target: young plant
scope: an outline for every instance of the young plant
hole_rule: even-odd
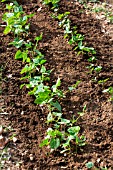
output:
[[[94,72],[95,70],[98,74],[102,69],[102,66],[97,66],[94,68]]]
[[[108,89],[103,90],[103,93],[107,93],[106,92],[110,94],[111,95],[110,100],[111,101],[113,101],[113,87],[110,86]]]
[[[74,116],[72,120],[62,118],[62,113],[60,112],[54,112],[49,114],[48,116],[47,123],[55,122],[53,128],[48,128],[47,132],[46,133],[47,135],[43,141],[41,142],[40,147],[47,146],[48,146],[52,149],[55,150],[60,147],[61,148],[61,152],[59,153],[65,153],[63,152],[70,151],[72,148],[72,141],[73,143],[73,148],[75,144],[75,150],[77,153],[77,147],[80,146],[84,146],[85,144],[85,136],[81,135],[81,137],[79,134],[80,130],[80,126],[74,126],[75,122],[77,122],[81,115],[82,117],[86,109],[86,106],[84,106],[83,111],[78,113],[79,114],[78,118],[74,119]]]
[[[20,37],[18,36],[22,33],[27,33],[29,29],[29,26],[31,25],[27,24],[28,19],[32,17],[35,14],[25,15],[23,11],[22,6],[19,6],[17,2],[14,4],[15,3],[6,4],[6,9],[10,11],[8,12],[7,12],[3,15],[2,19],[5,23],[6,21],[6,26],[4,30],[4,33],[5,35],[11,32],[13,32],[15,36]]]
[[[93,71],[97,73],[98,73],[102,70],[102,66],[95,66],[94,64],[90,64],[90,65],[86,67],[89,69],[90,69],[90,73],[94,72]]]
[[[73,147],[75,144],[75,150],[77,153],[77,147],[80,146],[84,146],[85,144],[85,138],[82,134],[82,136],[79,135],[80,128],[79,126],[75,126],[67,127],[69,126],[70,126],[70,120],[61,118],[59,122],[56,122],[60,125],[55,126],[55,128],[49,128],[48,129],[46,133],[47,135],[44,140],[40,143],[40,147],[46,146],[50,146],[50,149],[56,150],[57,149],[60,147],[61,148],[61,152],[59,153],[63,153],[67,151],[70,151],[72,147],[71,144],[72,140],[73,142]],[[62,127],[65,127],[65,129],[63,131]],[[65,130],[66,128],[68,129],[66,130]],[[56,130],[56,126],[57,128]]]
[[[64,38],[68,38],[68,42],[70,45],[74,45],[74,50],[78,50],[78,56],[80,53],[85,54],[83,53],[90,55],[88,56],[96,54],[96,52],[94,48],[92,47],[88,47],[84,45],[83,44],[84,36],[81,34],[77,33],[77,26],[73,26],[71,29],[71,21],[68,17],[68,16],[70,13],[71,12],[66,12],[62,14],[60,14],[56,17],[59,21],[59,26],[62,27],[63,27],[64,31]],[[92,59],[94,59],[93,57]],[[90,58],[91,60],[91,57]]]
[[[96,56],[91,56],[88,60],[88,62],[92,63],[96,61],[97,60]]]
[[[58,8],[58,2],[59,4],[60,0],[43,0],[43,3],[49,6],[50,6],[51,10],[52,9]]]
[[[109,80],[109,78],[106,79],[100,80],[99,79],[98,84],[103,84]]]
[[[71,22],[68,18],[68,16],[70,13],[71,12],[66,12],[61,14],[60,14],[56,17],[59,21],[59,26],[62,27],[63,27],[64,31],[64,38],[67,38],[69,33],[70,34],[73,32],[70,30],[71,26],[70,27]]]
[[[77,88],[77,87],[80,83],[82,81],[78,80],[73,86],[68,87],[69,91],[71,91]]]

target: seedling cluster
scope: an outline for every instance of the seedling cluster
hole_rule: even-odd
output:
[[[64,38],[66,38],[68,39],[68,43],[73,46],[74,51],[77,51],[77,55],[83,54],[81,55],[85,56],[84,55],[88,57],[87,62],[88,60],[89,64],[87,67],[90,71],[89,72],[90,74],[95,72],[97,76],[102,70],[103,69],[101,65],[97,65],[96,62],[97,61],[96,50],[92,47],[90,47],[86,46],[86,43],[84,43],[84,35],[83,35],[79,33],[78,34],[77,26],[72,26],[71,20],[69,18],[70,12],[68,11],[59,14],[58,11],[59,13],[58,6],[60,5],[56,4],[57,8],[58,9],[54,10],[54,15],[53,13],[52,17],[58,19],[59,23],[59,27],[62,27],[64,31]],[[112,89],[113,87],[109,87],[109,88],[103,91],[103,92],[107,92],[112,95],[111,96],[110,101],[112,101],[113,99],[113,94]],[[108,77],[107,79],[98,81],[99,84],[103,84],[108,80],[110,79]],[[79,2],[84,4],[87,1],[81,1]],[[97,1],[93,1],[91,2],[95,2]],[[96,76],[94,79],[96,80]]]
[[[73,46],[73,50],[77,52],[77,56],[81,55],[83,56],[87,56],[88,59],[86,60],[89,62],[89,66],[86,67],[89,69],[90,69],[90,72],[89,73],[95,72],[98,73],[102,70],[102,66],[97,66],[96,63],[97,58],[96,55],[96,50],[92,47],[88,47],[86,43],[84,43],[85,37],[84,39],[84,35],[83,35],[79,33],[78,34],[77,26],[72,26],[72,23],[70,19],[69,18],[70,12],[68,11],[59,14],[58,6],[57,4],[57,9],[53,11],[56,13],[52,15],[52,17],[58,19],[59,23],[59,27],[63,28],[64,32],[64,38],[67,38],[68,39],[68,43]]]
[[[26,15],[23,11],[22,6],[20,6],[16,1],[15,3],[11,3],[6,5],[7,12],[3,15],[3,20],[6,24],[6,26],[4,30],[4,34],[14,33],[14,41],[9,44],[14,46],[18,49],[15,55],[15,59],[22,60],[22,62],[26,64],[25,65],[23,69],[22,69],[20,73],[22,74],[21,80],[23,80],[27,79],[27,83],[21,84],[20,88],[23,88],[23,86],[27,86],[25,87],[29,89],[28,95],[34,95],[35,99],[34,103],[42,106],[46,106],[47,110],[48,110],[47,121],[48,128],[46,133],[47,135],[40,145],[40,147],[49,145],[51,149],[55,150],[60,147],[61,149],[61,153],[65,152],[66,151],[71,150],[71,142],[74,141],[75,149],[77,153],[77,147],[85,145],[85,137],[84,135],[80,135],[80,126],[77,126],[76,123],[80,116],[81,116],[85,113],[86,107],[85,105],[82,113],[77,113],[79,114],[77,118],[72,117],[74,118],[72,120],[64,119],[63,117],[62,108],[60,104],[59,99],[63,98],[67,92],[71,91],[76,88],[80,81],[77,81],[76,84],[71,87],[68,88],[66,92],[64,92],[58,88],[61,86],[61,82],[60,78],[57,79],[56,84],[52,85],[51,87],[47,85],[50,80],[50,76],[51,70],[47,70],[45,66],[46,61],[43,54],[39,51],[38,47],[38,43],[42,40],[42,33],[38,36],[33,41],[24,40],[27,39],[26,33],[27,35],[29,31],[29,28],[28,19],[32,17],[35,14]],[[45,4],[49,5],[52,4],[52,8],[54,8],[58,7],[56,3],[60,1],[59,0],[55,1],[45,1]]]
[[[29,29],[29,26],[31,25],[27,24],[28,19],[32,17],[35,14],[25,15],[21,5],[20,7],[16,1],[14,3],[6,4],[6,10],[8,10],[8,12],[6,12],[3,16],[3,18],[2,18],[5,23],[6,21],[6,26],[4,30],[4,34],[9,34],[7,33],[13,32],[15,36],[19,37],[21,35],[24,33],[27,33]]]

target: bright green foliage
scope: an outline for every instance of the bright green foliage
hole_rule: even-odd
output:
[[[80,117],[81,116],[83,116],[83,114],[82,112],[78,113],[79,115],[75,120],[73,116],[73,120],[65,119],[62,117],[62,113],[60,112],[49,112],[47,119],[47,122],[48,124],[54,122],[54,128],[48,128],[47,132],[46,133],[47,135],[43,141],[41,142],[40,147],[49,145],[51,149],[58,149],[56,148],[60,147],[62,148],[61,153],[63,153],[67,151],[71,150],[71,141],[74,141],[75,145],[75,150],[77,153],[77,147],[80,146],[84,146],[85,144],[85,136],[81,135],[81,137],[79,134],[80,130],[80,126],[76,126],[74,125]],[[86,108],[84,105],[83,112],[85,112]]]
[[[65,152],[69,150],[71,150],[70,142],[73,141],[75,142],[75,149],[77,152],[77,147],[80,146],[84,146],[85,144],[85,137],[83,136],[78,137],[80,136],[78,136],[80,129],[80,127],[78,126],[73,126],[68,128],[67,131],[63,130],[60,130],[62,126],[63,124],[66,128],[66,126],[70,126],[70,120],[61,118],[61,119],[56,123],[61,125],[59,127],[58,125],[56,130],[56,126],[55,124],[55,129],[49,128],[48,127],[47,134],[47,135],[40,145],[40,147],[47,145],[49,145],[51,149],[56,149],[60,146],[62,149],[61,153]],[[57,130],[58,128],[59,130]]]
[[[44,4],[48,5],[53,9],[58,8],[58,2],[59,4],[60,0],[43,0]]]
[[[15,3],[11,3],[6,5],[6,9],[10,11],[8,12],[7,12],[4,14],[2,19],[4,20],[2,21],[5,21],[7,25],[6,26],[4,30],[4,34],[9,34],[7,33],[13,32],[15,36],[16,35],[19,35],[24,32],[28,32],[29,28],[29,24],[27,24],[28,19],[32,17],[35,14],[25,15],[23,11],[22,6],[19,6],[18,3],[14,4]]]
[[[98,66],[93,69],[97,72],[100,72],[102,70],[102,66]]]
[[[98,73],[102,70],[102,66],[95,66],[94,64],[90,64],[90,65],[86,67],[89,69],[90,69],[90,73],[92,73],[94,70],[97,74]]]
[[[71,12],[66,12],[62,14],[60,14],[55,18],[58,18],[59,22],[60,20],[59,25],[61,27],[63,27],[64,31],[64,36],[65,38],[69,35],[67,34],[70,34],[73,32],[70,30],[70,26],[71,22],[68,18],[68,16],[70,13]]]
[[[58,101],[54,102],[50,102],[50,104],[56,108],[57,110],[61,112],[61,106]]]
[[[63,28],[64,30],[64,38],[68,38],[68,43],[73,46],[73,49],[76,50],[77,50],[77,55],[81,55],[80,54],[89,56],[88,62],[92,63],[94,64],[90,64],[90,66],[86,67],[90,69],[90,73],[92,73],[92,71],[94,71],[98,73],[102,70],[102,67],[100,66],[95,66],[94,63],[97,59],[95,55],[96,54],[96,50],[92,47],[87,47],[86,44],[83,43],[84,39],[84,36],[82,34],[78,33],[77,28],[77,26],[73,26],[72,28],[71,23],[71,21],[68,16],[69,16],[70,12],[64,12],[66,13],[59,14],[56,16],[54,17],[57,18],[59,21],[59,26]],[[69,90],[73,90],[73,87],[69,88]]]
[[[28,63],[30,62],[30,58],[28,56],[28,50],[22,52],[21,50],[18,50],[15,55],[15,59],[22,59],[24,63],[25,62],[29,62]]]
[[[91,56],[88,60],[88,62],[95,62],[97,60],[96,56]]]
[[[82,34],[76,33],[78,32],[77,30],[77,26],[75,26],[71,27],[71,21],[68,17],[68,16],[70,13],[71,12],[66,12],[62,14],[58,14],[58,16],[56,17],[59,21],[59,26],[62,27],[63,27],[64,31],[64,38],[68,38],[68,42],[69,44],[74,46],[74,50],[78,50],[78,55],[80,55],[80,53],[84,54],[84,53],[89,55],[93,55],[97,53],[96,52],[94,48],[92,47],[87,47],[84,45],[83,44],[84,36]],[[91,60],[91,57],[90,58]]]
[[[113,101],[113,87],[110,86],[108,89],[103,90],[104,93],[107,92],[111,95],[110,100],[111,101]]]
[[[103,84],[109,80],[109,78],[106,79],[100,80],[99,79],[98,84]]]
[[[17,48],[19,48],[23,45],[24,41],[23,39],[18,39],[20,38],[16,37],[13,42],[9,43],[9,45],[13,45]]]

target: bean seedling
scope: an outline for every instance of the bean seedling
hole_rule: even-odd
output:
[[[58,2],[59,4],[60,0],[43,0],[43,3],[49,6],[50,6],[51,10],[52,9],[58,8]]]
[[[111,95],[110,100],[111,101],[113,101],[113,87],[110,86],[110,87],[104,90],[103,89],[103,93],[107,93],[106,92],[110,94]]]
[[[13,32],[15,36],[19,36],[22,33],[27,33],[29,29],[29,26],[31,25],[27,24],[28,19],[32,17],[35,14],[25,15],[23,11],[22,6],[19,6],[17,2],[15,3],[17,4],[12,3],[8,4],[6,4],[6,9],[10,11],[8,12],[7,12],[4,14],[2,18],[5,23],[6,21],[6,26],[4,30],[4,34],[9,34],[7,33]]]

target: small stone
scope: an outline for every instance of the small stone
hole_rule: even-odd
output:
[[[2,165],[6,163],[5,162],[4,160],[2,161],[1,162]]]
[[[24,111],[23,112],[22,110],[21,115],[24,115]]]
[[[28,155],[30,156],[30,160],[33,161],[33,159],[34,159],[32,154]]]
[[[11,78],[12,78],[12,74],[10,74],[6,77]]]
[[[100,162],[100,158],[98,158],[97,160],[98,164]]]
[[[37,12],[38,11],[41,11],[42,7],[38,8]]]
[[[14,143],[18,140],[17,139],[16,137],[12,137],[14,138],[12,139]]]

